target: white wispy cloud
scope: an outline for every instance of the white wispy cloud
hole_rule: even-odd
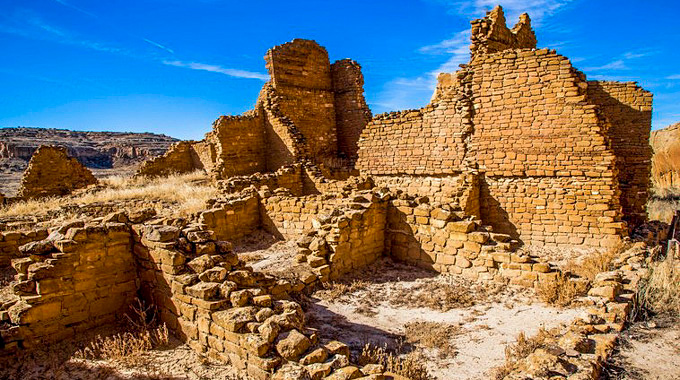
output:
[[[672,75],[665,77],[665,79],[672,80],[680,80],[680,74],[675,74],[673,75]]]
[[[588,67],[584,68],[585,71],[593,71],[616,70],[623,70],[628,69],[623,59],[619,59],[600,66],[596,66]]]
[[[77,11],[81,13],[89,16],[94,18],[98,18],[98,16],[94,14],[83,9],[73,5],[65,1],[61,0],[53,0],[56,2],[62,5]]]
[[[430,54],[447,55],[449,58],[436,69],[428,74],[434,78],[440,73],[456,71],[460,64],[468,62],[470,55],[469,51],[470,41],[470,30],[467,29],[462,31],[455,33],[452,38],[445,40],[433,45],[428,45],[419,49],[419,52],[426,54]]]
[[[232,77],[252,79],[256,79],[265,81],[269,80],[269,76],[265,74],[243,70],[238,69],[226,68],[216,65],[194,62],[172,61],[165,60],[163,64],[171,66],[179,67],[197,70],[207,71],[227,75]]]
[[[158,48],[166,51],[172,54],[176,53],[171,49],[161,44],[146,38],[143,38],[143,40],[149,44]]]

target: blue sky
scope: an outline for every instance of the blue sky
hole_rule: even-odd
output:
[[[148,0],[0,0],[0,126],[35,126],[84,130],[143,131],[162,133],[185,139],[201,139],[220,114],[238,114],[251,108],[266,77],[263,56],[269,47],[298,38],[314,39],[327,48],[331,59],[353,58],[363,65],[367,101],[374,113],[425,106],[433,93],[436,72],[455,71],[458,64],[468,61],[469,20],[480,17],[498,2],[505,7],[508,22],[514,25],[520,12],[529,11],[538,39],[538,46],[556,49],[591,79],[635,81],[655,94],[653,124],[655,129],[680,121],[680,30],[677,26],[680,5],[677,1],[509,0],[394,0],[292,1]]]

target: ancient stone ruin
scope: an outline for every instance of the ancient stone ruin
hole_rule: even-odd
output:
[[[201,354],[232,365],[254,379],[395,379],[382,367],[352,363],[348,344],[323,336],[308,324],[300,297],[329,282],[368,267],[383,258],[488,284],[492,281],[533,288],[569,277],[544,257],[517,250],[523,245],[604,248],[619,244],[631,228],[644,221],[650,169],[651,94],[632,83],[590,81],[554,50],[536,49],[536,39],[527,14],[510,30],[499,6],[472,24],[471,61],[456,72],[440,74],[433,101],[424,108],[372,116],[363,97],[361,66],[348,59],[330,64],[326,50],[313,41],[299,39],[270,49],[265,56],[271,80],[264,85],[254,109],[240,116],[221,116],[202,141],[177,143],[163,156],[144,163],[138,176],[158,176],[204,170],[215,180],[222,196],[210,200],[204,210],[187,218],[167,218],[152,210],[122,210],[49,228],[38,226],[30,232],[4,232],[0,237],[1,257],[18,272],[12,287],[14,298],[0,305],[0,353],[9,355],[63,340],[118,320],[137,296],[156,308],[160,319],[172,333]],[[595,380],[628,316],[644,253],[637,251],[617,260],[618,272],[599,275],[590,284],[588,295],[595,297],[589,319],[573,321],[567,333],[553,334],[563,349],[545,353],[561,372]],[[25,178],[25,197],[53,194],[92,183],[82,167],[68,161],[63,150],[43,147],[34,157]],[[259,231],[296,243],[295,254],[272,269],[252,269],[233,249],[230,243]],[[523,378],[527,371],[518,370],[507,378]]]
[[[271,49],[265,57],[272,80],[263,87],[255,109],[242,116],[220,117],[202,142],[179,144],[164,157],[148,162],[139,172],[144,175],[205,169],[219,179],[272,171],[294,163],[304,163],[310,172],[320,172],[327,178],[340,179],[355,171],[372,176],[377,184],[408,190],[417,187],[417,193],[444,202],[451,201],[461,185],[478,187],[469,191],[479,194],[480,209],[472,215],[497,230],[530,244],[603,246],[615,244],[629,229],[644,221],[652,151],[649,145],[652,94],[631,83],[589,81],[564,57],[552,50],[536,49],[536,39],[526,14],[513,29],[507,29],[502,9],[497,7],[483,19],[472,22],[471,61],[455,73],[441,73],[432,102],[423,109],[398,112],[371,117],[363,97],[361,66],[348,59],[329,64],[326,51],[313,41],[297,40]],[[460,180],[461,176],[479,177],[473,181]]]
[[[83,188],[98,182],[89,169],[86,168],[75,158],[68,156],[66,148],[53,146],[41,146],[36,151],[29,162],[28,167],[24,173],[21,183],[21,187],[19,191],[19,197],[25,199],[29,199],[53,196],[61,196],[66,195],[77,189]]]

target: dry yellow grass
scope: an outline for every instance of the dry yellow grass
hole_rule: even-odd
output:
[[[638,305],[638,309],[643,312],[658,314],[663,313],[676,318],[680,317],[680,275],[680,260],[676,259],[670,254],[664,260],[652,263],[649,267],[648,273],[642,280],[638,288],[638,293],[637,297]]]
[[[542,327],[534,337],[527,337],[522,331],[518,336],[515,343],[508,345],[505,350],[505,357],[506,361],[503,365],[493,369],[491,372],[491,378],[497,380],[503,379],[514,370],[519,362],[527,357],[538,349],[543,347],[546,343],[546,339],[550,336],[549,332]]]
[[[451,358],[457,355],[456,347],[452,343],[453,339],[462,332],[460,326],[447,323],[437,322],[411,322],[404,325],[406,342],[425,348],[432,349],[436,349],[440,358]]]
[[[540,282],[536,290],[537,294],[541,300],[549,304],[560,306],[566,306],[572,303],[575,298],[584,294],[587,289],[583,289],[577,282],[570,280],[568,276],[560,273],[555,281],[548,281]]]
[[[31,215],[43,215],[48,212],[58,210],[64,206],[135,200],[160,201],[174,204],[172,209],[168,210],[171,216],[186,216],[204,209],[206,201],[217,196],[218,192],[214,186],[210,185],[206,174],[198,171],[193,173],[163,177],[149,178],[143,177],[139,178],[116,176],[101,179],[102,188],[71,197],[53,197],[17,202],[0,209],[0,217],[7,217]],[[63,214],[62,219],[68,219],[71,215]]]
[[[397,353],[389,351],[386,347],[379,347],[369,343],[364,345],[362,351],[357,360],[359,365],[374,364],[379,364],[383,366],[386,371],[413,380],[433,380],[434,378],[430,375],[425,367],[423,358],[417,352],[411,352],[401,356]]]
[[[676,210],[680,210],[680,189],[674,188],[653,188],[650,193],[650,198],[647,204],[648,220],[658,220],[663,222],[670,223],[674,214],[675,214]]]
[[[119,333],[109,336],[98,336],[86,347],[76,352],[73,357],[80,359],[111,360],[130,367],[140,366],[147,364],[148,357],[147,352],[157,347],[167,346],[169,339],[169,333],[165,323],[157,327],[156,320],[156,310],[151,306],[147,306],[138,298],[135,303],[130,306],[130,312],[125,315],[127,320],[130,331]]]

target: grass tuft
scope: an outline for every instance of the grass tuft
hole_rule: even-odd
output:
[[[364,345],[362,351],[357,360],[358,364],[362,366],[369,364],[379,364],[383,366],[386,371],[412,380],[434,380],[423,364],[424,360],[420,355],[415,352],[411,352],[407,354],[400,355],[396,352],[389,350],[385,347],[376,346],[369,343]]]

